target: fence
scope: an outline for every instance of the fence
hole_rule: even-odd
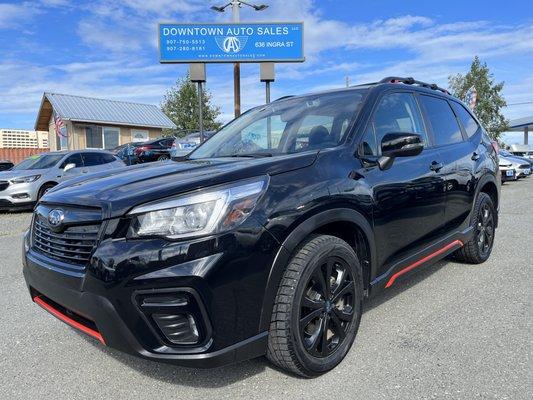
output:
[[[38,154],[50,151],[49,149],[41,148],[0,148],[0,160],[8,160],[16,164],[28,157],[32,155]]]

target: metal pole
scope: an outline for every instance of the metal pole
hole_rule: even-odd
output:
[[[240,84],[240,63],[234,63],[234,112],[235,118],[239,117],[241,113],[241,107]],[[231,0],[232,10],[232,21],[235,23],[240,23],[240,18],[239,11],[240,1],[236,0]]]
[[[525,126],[527,127],[524,127],[524,145],[528,145],[528,140],[529,126]]]
[[[200,143],[204,143],[204,139],[203,118],[203,97],[202,82],[198,82],[198,97],[199,105],[198,103],[199,109],[199,123],[200,139]]]

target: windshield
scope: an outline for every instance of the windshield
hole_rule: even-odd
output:
[[[12,170],[28,170],[45,169],[53,167],[57,162],[63,158],[64,154],[50,154],[46,155],[40,155],[32,156],[24,160],[12,168]]]
[[[267,105],[255,108],[249,111],[223,128],[191,154],[189,158],[194,159],[220,157],[256,157],[280,155],[337,146],[344,140],[351,122],[359,110],[366,90],[351,90],[341,92],[321,94],[276,101]]]

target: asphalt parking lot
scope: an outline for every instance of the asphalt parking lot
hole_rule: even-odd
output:
[[[194,370],[146,361],[107,348],[60,322],[31,302],[22,277],[20,256],[21,234],[29,222],[31,213],[0,214],[0,372],[0,399],[110,398],[115,399],[149,398],[210,399],[330,399],[529,399],[533,391],[531,351],[533,339],[532,326],[532,276],[530,272],[533,256],[531,233],[533,226],[533,178],[503,185],[500,224],[492,257],[483,265],[473,266],[444,261],[421,271],[407,282],[399,283],[388,292],[366,303],[360,330],[354,346],[342,364],[330,373],[313,380],[300,379],[273,368],[264,358],[213,370]]]

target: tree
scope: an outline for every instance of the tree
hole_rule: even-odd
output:
[[[178,80],[175,86],[171,87],[165,95],[161,104],[162,111],[176,124],[177,128],[177,135],[182,137],[191,132],[199,131],[198,100],[198,96],[197,85],[191,81],[189,75]],[[220,107],[216,106],[211,103],[211,95],[209,91],[203,90],[203,122],[204,130],[216,130],[220,128],[222,124],[216,120],[220,113]],[[164,135],[171,135],[176,134],[174,131],[165,131]]]
[[[508,122],[500,110],[507,105],[501,93],[505,82],[494,84],[494,76],[489,70],[486,63],[482,63],[476,55],[473,60],[469,71],[466,75],[460,74],[449,76],[449,88],[451,93],[463,101],[465,101],[470,88],[475,87],[477,94],[477,99],[475,107],[473,111],[482,123],[490,136],[494,139],[497,140],[501,133],[507,129]]]

